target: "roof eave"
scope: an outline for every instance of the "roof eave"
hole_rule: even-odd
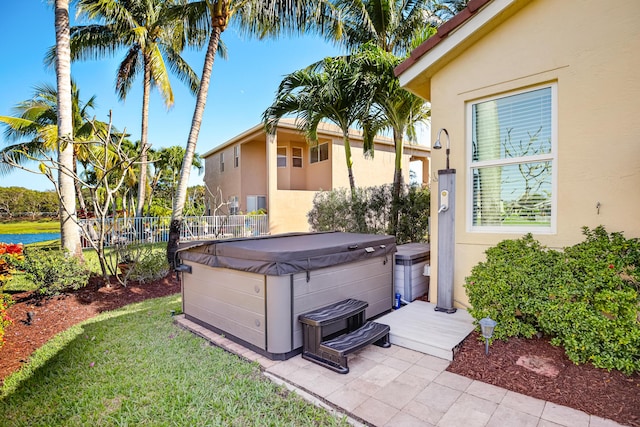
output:
[[[408,58],[396,67],[395,72],[399,79],[401,86],[427,100],[431,99],[431,86],[430,82],[433,75],[473,44],[532,0],[471,0],[466,8],[444,24],[438,28],[438,32],[415,49]]]

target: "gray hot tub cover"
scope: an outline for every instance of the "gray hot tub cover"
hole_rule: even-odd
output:
[[[279,276],[318,269],[374,257],[387,257],[396,251],[395,237],[387,235],[377,235],[336,232],[325,233],[294,233],[252,238],[206,241],[181,244],[176,255],[182,260],[214,267],[228,268],[265,275]]]

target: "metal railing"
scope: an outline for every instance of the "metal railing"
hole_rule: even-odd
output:
[[[184,217],[179,241],[208,240],[269,235],[268,215],[231,215],[229,216],[210,216]],[[105,232],[105,246],[111,246],[124,244],[168,242],[169,233],[170,217],[142,217],[140,218],[111,218],[107,219],[104,226]],[[81,219],[80,223],[83,248],[92,247],[90,239],[96,241],[99,235],[100,223],[99,219]]]

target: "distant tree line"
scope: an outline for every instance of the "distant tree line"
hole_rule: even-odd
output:
[[[23,218],[36,219],[44,217],[57,217],[59,210],[59,202],[57,194],[53,190],[47,191],[38,191],[14,186],[12,187],[0,187],[0,217],[4,219],[19,219]]]
[[[24,219],[35,220],[43,218],[58,218],[59,212],[59,202],[57,194],[54,190],[41,191],[14,186],[10,187],[0,187],[0,220],[17,220]],[[173,192],[170,186],[160,185],[147,214],[149,216],[170,216]],[[188,188],[188,195],[185,210],[186,215],[191,216],[203,215],[206,211],[205,200],[205,186],[194,186]],[[80,215],[92,216],[92,211],[79,211]]]

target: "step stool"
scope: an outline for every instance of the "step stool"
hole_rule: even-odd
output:
[[[345,374],[349,372],[347,360],[347,355],[356,351],[370,344],[374,344],[386,348],[390,347],[389,336],[390,326],[371,321],[365,322],[365,310],[368,305],[367,302],[354,299],[347,299],[298,316],[303,326],[303,348],[302,357],[313,362],[339,373]],[[325,340],[324,328],[335,323],[346,320],[347,326],[343,334],[335,338]]]

